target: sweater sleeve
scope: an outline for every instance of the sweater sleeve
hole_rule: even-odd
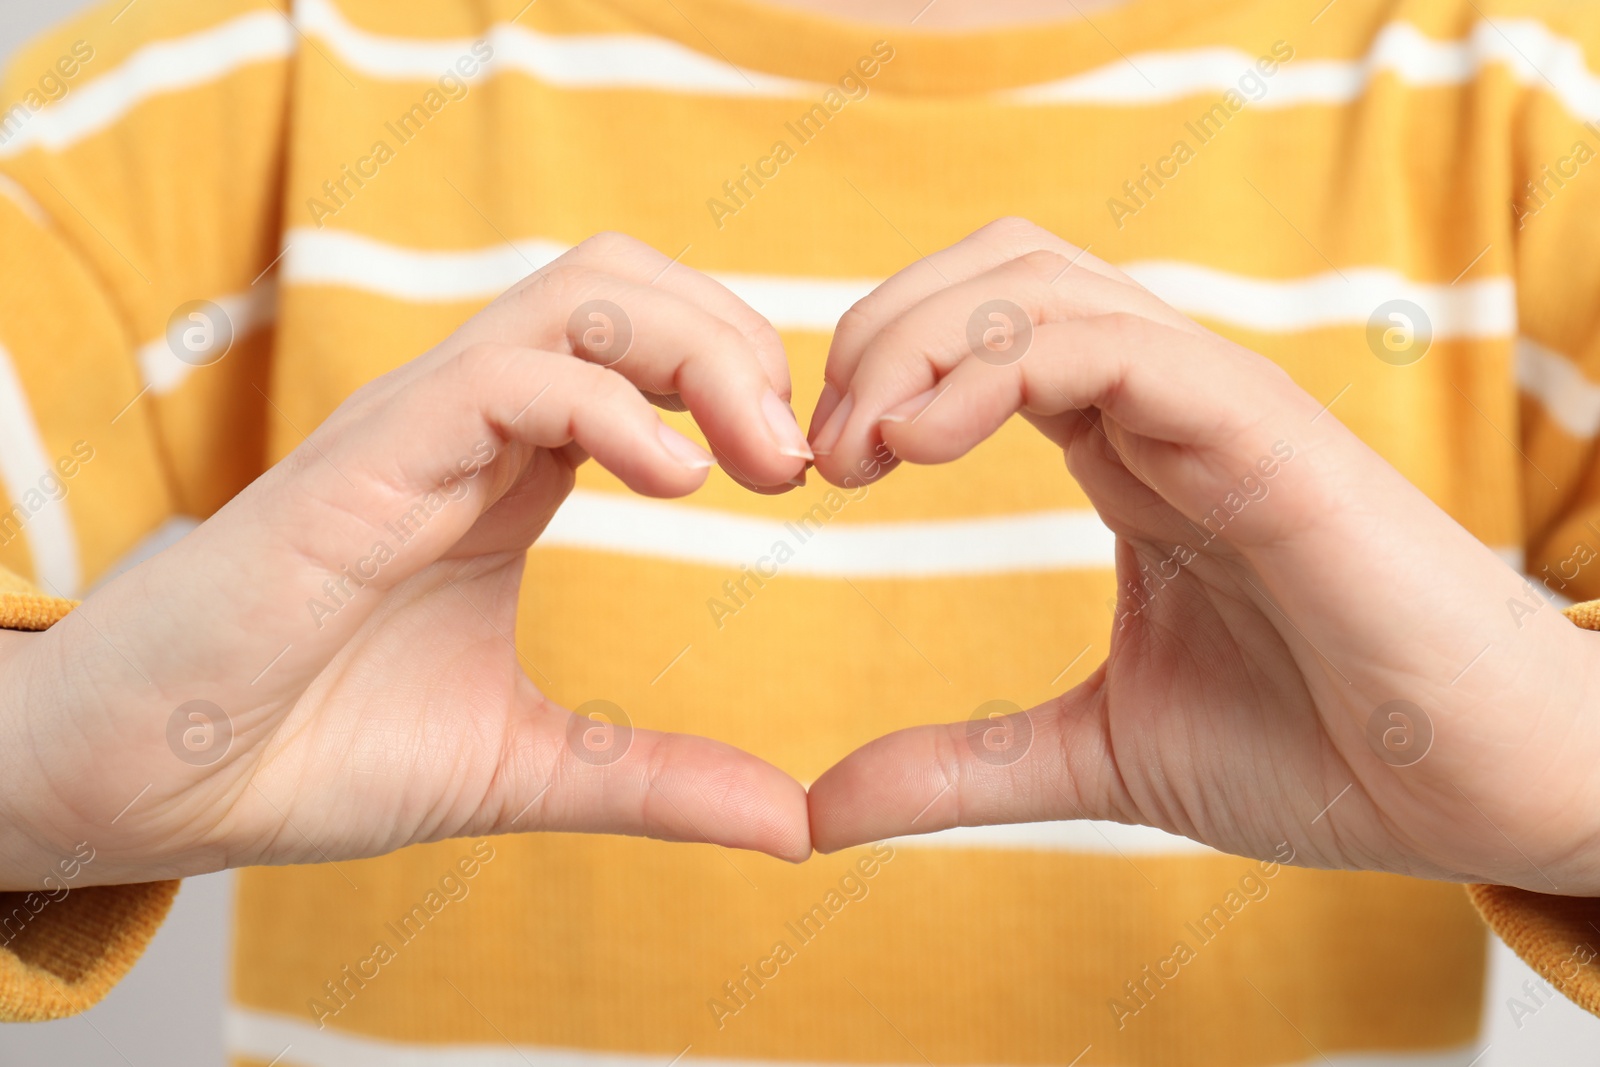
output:
[[[1505,886],[1469,885],[1467,893],[1487,924],[1515,953],[1553,987],[1590,1013],[1600,1015],[1600,898],[1552,896]],[[1600,630],[1600,601],[1589,601],[1564,609],[1567,617],[1583,629]]]
[[[72,888],[69,876],[41,882],[37,891],[0,892],[0,1022],[43,1021],[78,1013],[97,1003],[133,966],[162,922],[178,888],[177,880],[124,886]],[[72,610],[74,602],[41,595],[33,586],[0,568],[0,629],[35,631],[46,629]]]
[[[274,0],[145,0],[133,5],[111,0],[86,10],[15,54],[0,82],[0,629],[43,631],[73,609],[73,597],[164,524],[179,516],[205,517],[249,482],[265,466],[263,384],[269,378],[281,193],[295,30]],[[43,872],[34,890],[0,893],[0,1021],[42,1021],[83,1011],[101,999],[141,956],[178,890],[174,881],[115,887],[80,887],[72,879],[90,852]]]
[[[136,5],[113,0],[92,7],[16,53],[0,77],[0,563],[55,597],[75,597],[154,534],[212,513],[264,470],[271,358],[294,27],[270,0],[141,0]]]
[[[168,522],[212,513],[265,468],[265,385],[269,379],[292,68],[298,34],[278,0],[103,0],[17,52],[0,77],[0,629],[43,631],[74,608],[73,597]],[[164,918],[178,886],[172,881],[117,887],[80,887],[72,881],[82,854],[28,892],[0,892],[0,1021],[46,1020],[93,1006],[131,968]]]

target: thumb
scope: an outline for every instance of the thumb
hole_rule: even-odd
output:
[[[1104,667],[1078,687],[1035,708],[1005,714],[1005,701],[983,705],[968,721],[908,728],[875,739],[842,759],[812,784],[808,798],[813,847],[822,854],[894,836],[928,833],[953,827],[1073,819],[1116,819],[1130,808],[1111,754],[1099,691]]]
[[[619,706],[594,700],[572,712],[551,702],[524,679],[490,790],[466,834],[538,831],[623,834],[760,851],[791,862],[801,862],[811,853],[803,786],[782,770],[733,746],[698,736],[635,728]]]

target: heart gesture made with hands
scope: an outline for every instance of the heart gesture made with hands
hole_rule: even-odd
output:
[[[1599,895],[1600,725],[1586,710],[1597,641],[1548,606],[1528,612],[1529,586],[1268,360],[1199,326],[1113,267],[1028,222],[1002,219],[888,279],[839,321],[810,435],[794,422],[785,354],[772,326],[720,284],[627,237],[596,236],[502,295],[432,351],[359,389],[303,444],[179,544],[116,579],[46,633],[0,635],[0,667],[22,682],[0,693],[0,721],[25,724],[31,744],[12,747],[0,827],[0,872],[28,872],[95,827],[94,882],[139,881],[249,864],[340,860],[454,836],[534,830],[628,833],[761,850],[789,861],[886,837],[963,825],[1088,818],[1156,826],[1237,854],[1266,858],[1288,840],[1300,864],[1502,883],[1547,892]],[[568,739],[580,719],[545,698],[523,671],[511,641],[524,558],[591,457],[641,494],[680,497],[701,486],[714,462],[755,492],[785,492],[809,466],[834,483],[960,458],[1018,413],[1050,440],[1116,539],[1119,602],[1108,656],[1086,681],[1013,721],[978,725],[1029,742],[1016,758],[992,759],[967,722],[902,729],[846,755],[807,790],[782,770],[716,740],[637,729],[623,759],[590,761]],[[227,710],[228,745],[220,757],[173,760],[172,711],[195,701]],[[690,411],[715,456],[665,426],[652,403]],[[107,841],[103,817],[149,784],[141,812]],[[326,610],[307,620],[306,590],[329,589]]]

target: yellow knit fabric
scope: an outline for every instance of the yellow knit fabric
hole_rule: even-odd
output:
[[[175,880],[119,887],[90,887],[23,892],[0,892],[0,914],[10,934],[0,937],[0,1022],[44,1021],[79,1013],[99,1002],[136,962],[169,910],[179,885]]]
[[[63,617],[75,606],[77,602],[43,595],[31,583],[0,567],[0,628],[27,631],[40,631],[48,628]]]
[[[1001,215],[1023,215],[1121,265],[1178,307],[1275,360],[1463,525],[1570,600],[1600,595],[1596,426],[1599,180],[1589,173],[1600,11],[1559,0],[1342,0],[1318,14],[1299,0],[1140,0],[1045,26],[966,35],[853,26],[743,0],[300,1],[295,28],[267,0],[112,4],[48,36],[14,61],[0,101],[23,101],[0,133],[0,395],[27,418],[8,422],[0,562],[70,597],[169,519],[209,515],[371,377],[423,351],[535,265],[598,230],[621,230],[722,279],[776,322],[788,350],[803,420],[816,397],[833,319],[878,279]],[[1111,826],[1046,827],[897,842],[857,900],[839,890],[869,848],[794,866],[708,848],[552,834],[432,845],[362,862],[242,874],[229,1037],[236,1062],[296,1065],[442,1046],[817,1062],[1282,1064],[1333,1052],[1436,1051],[1468,1045],[1479,1021],[1485,937],[1469,902],[1452,887],[1391,877],[1274,868]],[[1087,677],[1105,653],[1114,580],[1084,499],[1047,443],[1019,421],[956,465],[909,469],[851,499],[816,484],[782,498],[753,497],[719,474],[692,500],[640,510],[606,473],[587,467],[550,537],[530,554],[516,641],[536,681],[559,702],[611,699],[641,724],[723,737],[809,780],[858,743],[905,724],[959,718],[998,696],[1028,707]],[[764,549],[720,550],[727,530],[785,531],[805,518],[834,537],[760,584],[749,577]],[[218,362],[183,360],[167,334],[202,299],[226,310],[238,337]],[[764,985],[747,977],[829,893],[848,902]],[[1399,353],[1384,344],[1394,299],[1431,308],[1425,344]],[[446,901],[403,939],[393,927],[429,898]],[[1196,952],[1177,979],[1159,977],[1178,940]],[[460,900],[440,893],[441,880],[471,861]],[[923,550],[868,554],[875,537]]]

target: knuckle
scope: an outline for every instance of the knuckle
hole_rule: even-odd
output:
[[[722,320],[707,316],[704,321],[694,323],[697,344],[682,359],[674,361],[668,374],[661,375],[667,380],[650,385],[652,391],[679,394],[687,384],[690,388],[717,378],[739,382],[752,382],[767,377],[751,340],[736,327]]]
[[[556,354],[496,341],[484,341],[468,346],[449,364],[441,368],[441,372],[451,375],[468,395],[481,396],[552,386],[555,392],[560,392],[566,385],[562,373],[567,363],[577,362]]]
[[[548,309],[562,307],[572,300],[571,294],[578,291],[574,274],[579,268],[570,263],[558,261],[535,272],[496,299],[495,304],[518,308],[542,318]]]
[[[1093,329],[1101,332],[1121,346],[1130,346],[1149,340],[1152,333],[1159,328],[1148,319],[1135,313],[1123,310],[1117,310],[1094,316],[1087,322]]]
[[[600,231],[583,240],[573,251],[578,258],[591,258],[603,262],[613,261],[628,256],[635,256],[648,247],[638,240],[617,231]]]
[[[455,371],[471,380],[486,377],[497,377],[503,374],[519,353],[513,346],[497,341],[480,341],[467,346],[457,356],[453,363]]]
[[[1153,325],[1149,320],[1142,316],[1126,310],[1118,310],[1105,313],[1097,317],[1097,321],[1103,323],[1106,328],[1121,334],[1131,334],[1135,332],[1145,332]]]
[[[736,353],[744,354],[753,350],[750,340],[744,333],[728,322],[714,317],[710,317],[703,330],[704,342],[709,350],[724,353]]]
[[[677,813],[669,808],[663,808],[660,801],[666,799],[670,805],[670,799],[663,791],[662,782],[670,780],[674,751],[680,745],[675,735],[666,735],[656,739],[649,749],[641,772],[640,805],[641,828],[646,835],[658,839],[670,839],[675,836],[672,832],[675,820],[671,817]]]
[[[884,373],[920,375],[930,368],[945,368],[949,361],[941,355],[939,343],[930,340],[921,324],[902,316],[886,324],[864,343],[860,351],[858,374],[871,367],[878,374]]]
[[[736,302],[729,310],[728,318],[753,345],[770,344],[781,352],[782,346],[781,338],[777,329],[767,318],[735,297]]]
[[[1018,262],[1032,272],[1048,280],[1059,276],[1071,261],[1068,257],[1057,251],[1049,249],[1034,249],[1018,257]]]
[[[860,345],[866,340],[872,327],[873,317],[869,309],[869,297],[858,301],[842,314],[836,325],[835,334],[837,347],[847,350]]]
[[[569,356],[562,354],[558,358],[560,365],[558,372],[565,386],[587,392],[597,392],[611,388],[613,380],[620,380],[618,375],[599,364],[591,362],[580,357]]]
[[[325,427],[336,427],[363,419],[386,406],[398,395],[404,392],[407,379],[392,371],[360,386],[350,393],[335,409],[319,430]]]
[[[573,315],[591,301],[606,300],[619,294],[615,276],[581,264],[563,264],[547,270],[535,285],[528,286],[518,294],[530,322],[535,324],[533,336],[535,345],[563,349],[575,347],[577,343],[571,334]]]
[[[1027,219],[1019,216],[1005,216],[990,222],[979,231],[983,236],[1000,241],[1010,246],[1034,244],[1047,233],[1041,227]]]
[[[543,304],[547,303],[564,312],[571,305],[582,299],[583,294],[594,288],[600,273],[586,266],[573,263],[562,263],[551,267],[541,277],[539,286],[528,289],[528,298]]]
[[[583,360],[569,360],[574,385],[584,396],[601,401],[608,406],[638,403],[646,403],[636,388],[622,376],[606,367]]]
[[[934,732],[934,763],[939,769],[951,798],[951,805],[954,809],[950,819],[951,825],[965,825],[967,802],[964,778],[966,766],[962,753],[965,749],[964,724]]]

